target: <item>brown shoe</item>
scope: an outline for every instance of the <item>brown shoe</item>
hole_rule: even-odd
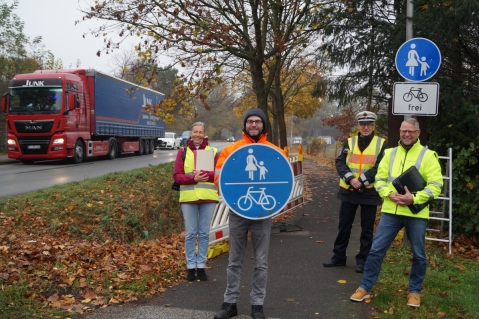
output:
[[[350,297],[350,300],[359,302],[364,300],[366,299],[370,299],[370,295],[367,291],[362,288],[358,288],[354,294]]]
[[[408,296],[408,301],[407,305],[411,307],[419,308],[420,306],[420,295],[416,293],[409,293]]]

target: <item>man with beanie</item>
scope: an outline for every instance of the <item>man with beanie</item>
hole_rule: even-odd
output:
[[[268,269],[268,258],[272,220],[271,218],[256,220],[248,219],[238,215],[230,210],[229,215],[229,260],[226,272],[227,274],[227,286],[224,295],[224,301],[219,312],[215,314],[214,319],[225,319],[236,316],[238,313],[236,303],[240,294],[240,290],[243,258],[248,239],[248,231],[250,232],[252,245],[254,254],[254,267],[252,289],[250,296],[252,308],[251,316],[255,319],[264,319],[263,304],[266,292],[266,288]],[[281,149],[266,140],[267,135],[266,128],[266,117],[263,111],[258,108],[252,108],[246,111],[244,118],[243,139],[225,147],[221,152],[215,168],[215,183],[218,187],[219,174],[226,159],[237,149],[248,144],[258,143],[270,145],[285,154]]]
[[[355,256],[357,273],[363,273],[367,256],[371,248],[377,207],[382,201],[377,192],[373,187],[378,165],[384,154],[384,150],[389,146],[385,140],[376,136],[374,131],[377,115],[368,111],[360,111],[356,117],[359,133],[345,141],[339,155],[336,159],[336,168],[340,177],[339,190],[337,197],[341,202],[339,213],[339,223],[337,236],[334,243],[333,256],[330,261],[323,263],[323,267],[345,266],[347,257],[346,253],[357,208],[361,205],[361,229],[359,253]]]

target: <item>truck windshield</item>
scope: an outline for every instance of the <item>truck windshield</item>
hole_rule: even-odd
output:
[[[61,109],[62,101],[62,87],[56,88],[50,87],[46,88],[32,87],[27,87],[25,88],[12,88],[11,93],[11,99],[9,111],[10,114],[59,114]]]

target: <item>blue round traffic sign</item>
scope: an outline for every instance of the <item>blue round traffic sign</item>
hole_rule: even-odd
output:
[[[410,81],[424,81],[430,79],[439,69],[441,62],[441,55],[437,46],[430,40],[423,38],[414,38],[405,42],[398,50],[395,59],[396,67],[401,76]]]
[[[219,190],[225,202],[231,210],[242,217],[255,220],[269,218],[280,212],[288,202],[293,190],[294,174],[288,159],[279,151],[274,147],[264,144],[248,144],[236,150],[228,156],[223,165],[220,173],[219,182]]]

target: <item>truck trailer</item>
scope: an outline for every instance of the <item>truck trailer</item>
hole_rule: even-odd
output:
[[[88,157],[103,157],[111,159],[124,152],[133,152],[137,155],[152,154],[154,150],[157,139],[164,137],[164,122],[147,111],[147,106],[156,104],[165,98],[162,93],[102,73],[91,69],[74,69],[70,70],[38,70],[33,73],[16,75],[9,83],[9,92],[2,96],[2,111],[6,112],[7,142],[7,157],[27,163],[32,163],[37,160],[58,159],[71,159],[78,164]]]

